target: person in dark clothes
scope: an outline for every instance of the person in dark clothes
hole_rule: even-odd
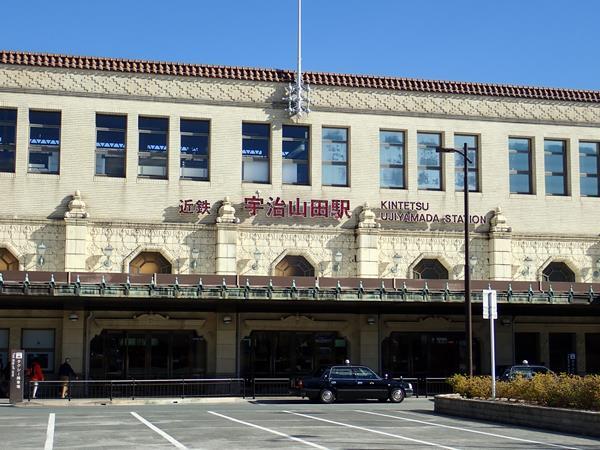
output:
[[[76,375],[70,364],[70,359],[66,358],[63,364],[59,367],[59,378],[62,382],[61,391],[61,398],[66,398],[68,386],[68,383],[71,378],[76,378]]]

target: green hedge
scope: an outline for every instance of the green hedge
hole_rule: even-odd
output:
[[[496,386],[496,399],[504,399],[521,400],[526,402],[543,406],[580,409],[587,410],[600,410],[600,375],[590,375],[582,377],[563,374],[559,375],[547,374],[537,374],[530,380],[521,377],[509,382],[497,381]],[[461,375],[455,375],[448,380],[454,392],[468,398],[491,398],[491,377],[478,376],[472,377]]]

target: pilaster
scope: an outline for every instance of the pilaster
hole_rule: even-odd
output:
[[[379,275],[379,229],[380,225],[376,222],[374,213],[366,202],[359,216],[358,224],[356,230],[357,277],[361,278],[377,278]]]

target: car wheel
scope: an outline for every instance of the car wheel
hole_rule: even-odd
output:
[[[396,403],[400,403],[404,400],[406,395],[404,390],[399,388],[397,389],[393,389],[390,393],[389,398],[391,402]]]
[[[319,395],[319,398],[322,403],[327,403],[325,404],[333,403],[335,399],[335,396],[333,392],[329,389],[322,389]]]

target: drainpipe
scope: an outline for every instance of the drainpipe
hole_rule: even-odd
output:
[[[94,316],[94,312],[89,312],[89,313],[86,319],[85,326],[85,341],[84,346],[85,352],[84,356],[85,368],[84,366],[85,374],[85,379],[89,379],[90,359],[90,323]]]

